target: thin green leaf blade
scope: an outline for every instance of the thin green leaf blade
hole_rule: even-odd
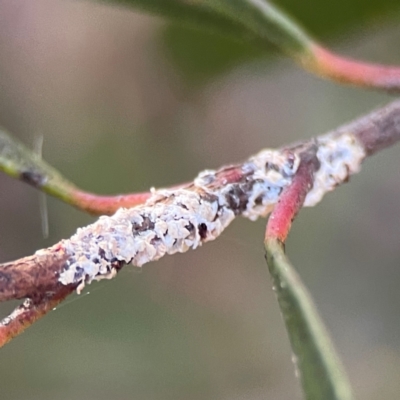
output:
[[[275,239],[267,239],[266,246],[268,267],[273,280],[274,288],[284,320],[294,355],[294,360],[304,393],[307,400],[353,400],[351,388],[341,363],[325,327],[309,294],[301,280],[284,253],[283,245]]]

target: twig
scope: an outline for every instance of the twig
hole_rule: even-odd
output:
[[[0,301],[28,298],[32,300],[32,307],[28,304],[27,308],[33,311],[18,331],[10,328],[10,320],[6,318],[0,325],[0,345],[23,330],[34,319],[32,315],[42,316],[48,309],[43,304],[51,299],[60,299],[59,293],[75,289],[79,292],[86,284],[96,280],[112,278],[126,264],[131,263],[137,267],[166,255],[194,249],[203,243],[217,238],[236,216],[241,215],[253,220],[271,212],[296,175],[300,172],[305,149],[315,149],[316,160],[307,164],[314,172],[313,187],[305,199],[304,206],[312,206],[319,202],[325,194],[347,180],[351,174],[358,172],[364,158],[400,140],[400,101],[395,101],[384,108],[367,115],[344,127],[310,141],[285,147],[277,150],[266,149],[241,164],[224,167],[217,171],[203,171],[192,183],[177,189],[154,190],[145,204],[130,209],[121,209],[111,217],[102,216],[97,222],[84,228],[80,228],[74,236],[51,247],[37,252],[32,256],[0,266]]]

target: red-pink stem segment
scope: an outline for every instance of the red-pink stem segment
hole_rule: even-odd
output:
[[[130,208],[145,203],[152,193],[148,192],[120,195],[106,196],[98,195],[78,190],[76,190],[71,193],[70,204],[93,215],[112,215],[120,208]]]
[[[55,293],[49,297],[45,297],[36,303],[31,299],[27,299],[8,316],[0,322],[0,347],[1,347],[17,336],[39,319],[51,311],[70,294],[74,291],[74,287],[63,286]]]
[[[298,170],[291,183],[282,193],[276,205],[269,218],[267,225],[265,239],[277,239],[279,242],[284,243],[290,230],[292,222],[302,207],[307,194],[312,187],[314,179],[314,173],[319,167],[319,162],[316,156],[316,146],[309,146],[311,147],[301,154],[301,161]]]
[[[70,200],[70,204],[82,210],[94,215],[111,215],[121,208],[131,208],[143,204],[152,196],[152,192],[144,192],[128,194],[115,195],[107,196],[94,194],[76,189],[71,192]],[[185,186],[188,184],[180,184],[172,187],[169,189],[177,189]]]
[[[308,70],[324,78],[328,78],[341,83],[375,89],[380,89],[392,92],[400,91],[400,67],[369,63],[342,56],[334,53],[318,44],[312,44],[309,49],[310,53],[300,57],[300,63]]]

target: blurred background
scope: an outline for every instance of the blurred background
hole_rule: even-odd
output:
[[[325,132],[390,101],[391,96],[338,85],[312,77],[272,50],[267,51],[137,13],[133,9],[81,1],[41,0],[0,0],[0,124],[31,148],[39,135],[44,137],[43,157],[83,189],[105,194],[134,192],[190,180],[201,170],[241,160],[265,147],[274,147]],[[140,270],[127,266],[115,280],[89,285],[80,296],[75,295],[0,351],[0,392],[3,400],[137,399],[146,400],[302,399],[291,361],[291,352],[264,261],[262,243],[265,221],[251,222],[238,218],[219,240],[187,254],[167,257]],[[366,161],[362,173],[324,199],[316,208],[302,210],[287,243],[288,254],[309,288],[328,327],[359,399],[396,399],[400,397],[400,268],[399,232],[400,194],[398,150],[395,146]],[[315,0],[284,0],[276,1],[320,39],[338,51],[372,61],[400,64],[400,6],[397,0],[338,0],[334,2]],[[76,229],[94,219],[54,199],[48,198],[50,238],[42,238],[38,191],[0,174],[0,263],[21,257],[72,235]],[[0,315],[6,315],[16,303],[1,304]]]

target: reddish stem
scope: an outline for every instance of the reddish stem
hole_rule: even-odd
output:
[[[269,218],[266,229],[265,239],[276,239],[283,243],[285,242],[293,221],[303,204],[306,196],[308,192],[312,187],[314,176],[314,172],[318,169],[319,165],[315,155],[315,148],[313,147],[304,153],[297,172],[290,185],[282,193],[276,205]]]
[[[392,91],[400,91],[400,67],[366,63],[349,58],[346,58],[329,51],[316,43],[311,46],[311,56],[303,61],[304,66],[323,77],[329,78],[339,82],[361,86]]]
[[[144,203],[151,197],[152,193],[150,192],[145,192],[129,194],[116,195],[106,196],[94,194],[77,189],[72,192],[70,204],[82,210],[94,215],[112,215],[120,208],[131,208]],[[177,185],[167,188],[172,190],[181,188],[187,186],[188,182],[183,184]]]
[[[29,299],[26,300],[9,315],[0,322],[0,348],[21,333],[39,319],[52,310],[70,294],[75,289],[70,286],[63,286],[55,294],[50,297],[42,299],[40,302],[36,303]]]
[[[151,196],[150,192],[110,196],[103,196],[85,192],[76,190],[72,196],[74,206],[89,213],[96,215],[113,215],[120,207],[130,208],[144,203]]]

